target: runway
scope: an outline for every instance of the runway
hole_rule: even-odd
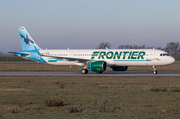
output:
[[[90,72],[87,74],[81,74],[80,71],[74,71],[76,72],[72,71],[73,72],[69,71],[68,72],[66,71],[1,71],[0,74],[1,78],[3,76],[24,76],[28,77],[35,76],[83,76],[87,77],[92,76],[97,76],[114,77],[174,77],[172,76],[180,77],[180,72],[163,71],[159,71],[158,74],[153,74],[153,72],[151,71],[132,71],[120,72],[116,72],[110,71],[104,72],[101,74],[97,74],[94,72]]]

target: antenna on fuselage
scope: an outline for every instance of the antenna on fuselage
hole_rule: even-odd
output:
[[[69,47],[66,48],[69,50]]]

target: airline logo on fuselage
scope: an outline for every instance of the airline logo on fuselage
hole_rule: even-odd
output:
[[[144,59],[144,55],[147,54],[143,51],[108,51],[110,52],[102,51],[94,51],[91,57],[91,59],[134,59],[132,60],[137,59]]]

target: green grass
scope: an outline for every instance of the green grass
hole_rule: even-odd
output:
[[[0,62],[33,62],[30,60],[28,60],[21,57],[15,56],[0,56]]]
[[[180,100],[179,90],[180,88],[180,77],[112,77],[45,77],[0,77],[0,118],[48,118],[101,118],[125,118],[130,119],[135,118],[139,119],[150,118],[172,118],[176,119],[180,118],[180,106],[179,108]]]
[[[180,61],[180,55],[172,55],[172,57],[174,57],[176,61]]]

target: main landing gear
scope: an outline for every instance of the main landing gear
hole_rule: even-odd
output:
[[[157,74],[156,67],[157,66],[153,66],[154,72],[152,73]]]
[[[86,69],[82,69],[81,72],[83,74],[87,74],[88,72],[88,70]],[[99,74],[103,73],[98,71],[95,73]]]
[[[88,70],[86,69],[82,69],[81,72],[83,74],[87,74],[88,72]]]
[[[89,67],[85,66],[84,69],[81,70],[82,75],[83,74],[87,74],[88,73],[88,69],[87,68]]]

